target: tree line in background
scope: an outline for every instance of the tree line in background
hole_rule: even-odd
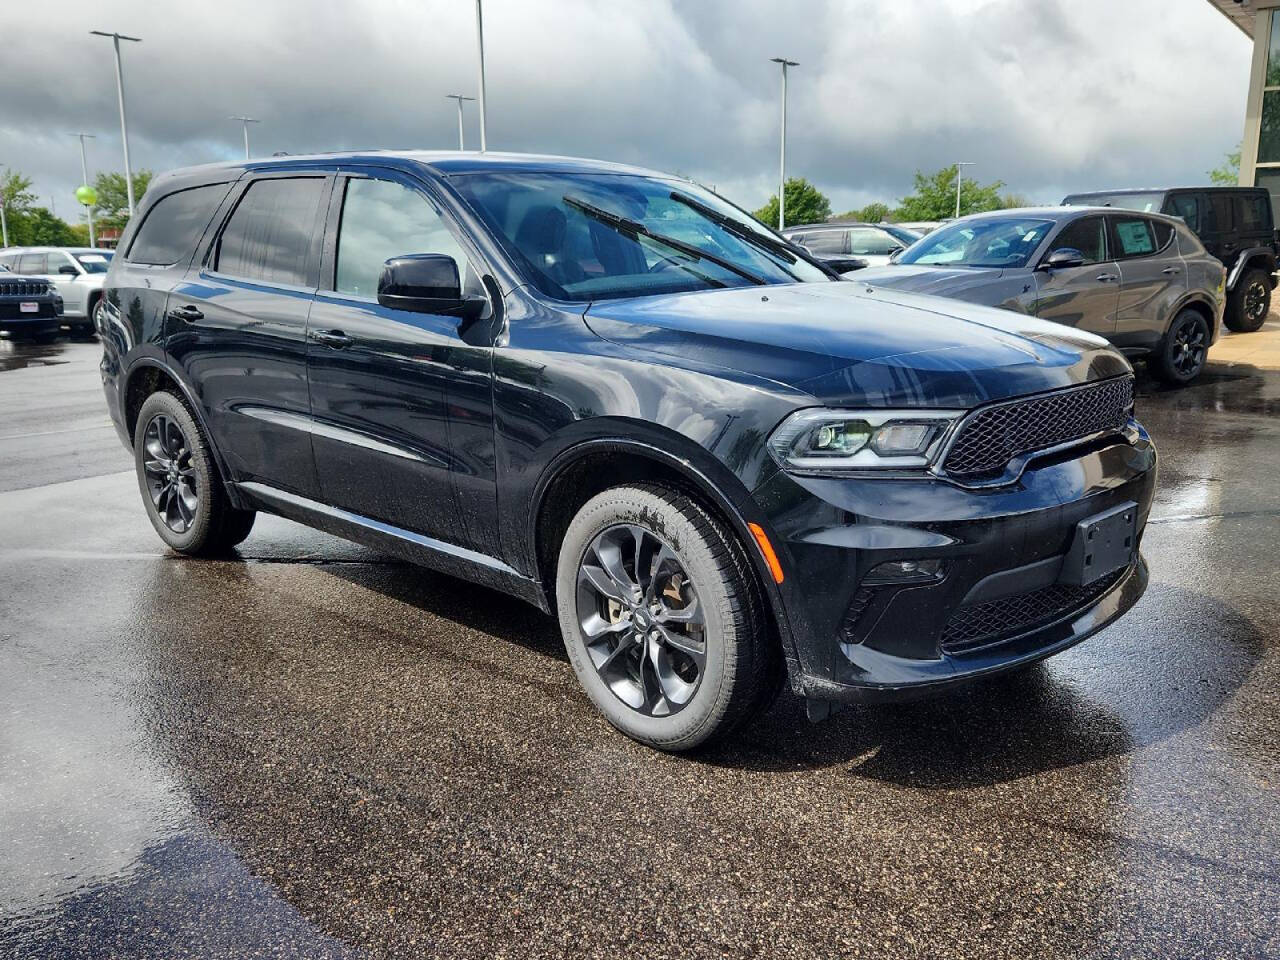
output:
[[[31,189],[32,180],[7,167],[0,176],[0,202],[4,207],[9,244],[13,246],[87,246],[89,239],[87,222],[69,223],[55,215],[48,207],[38,204],[38,198]],[[94,212],[95,226],[99,229],[122,229],[128,220],[127,189],[124,174],[101,172],[95,177],[93,185],[99,197]],[[149,185],[152,175],[151,171],[139,170],[133,176],[135,199],[140,200]]]

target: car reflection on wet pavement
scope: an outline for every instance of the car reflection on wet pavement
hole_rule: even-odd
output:
[[[0,350],[0,955],[24,957],[465,956],[1280,956],[1280,611],[1274,598],[1280,541],[1280,373],[1216,364],[1191,388],[1164,391],[1144,380],[1137,409],[1162,451],[1160,494],[1144,542],[1153,584],[1130,616],[1073,650],[1032,669],[933,700],[848,710],[815,727],[792,696],[730,742],[693,757],[664,756],[626,741],[603,723],[578,689],[552,620],[519,603],[277,519],[263,518],[234,561],[184,560],[164,550],[145,519],[127,458],[105,417],[92,344]]]

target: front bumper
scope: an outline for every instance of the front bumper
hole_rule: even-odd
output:
[[[21,299],[8,300],[0,301],[0,329],[15,333],[29,335],[56,332],[61,328],[62,314],[57,302],[53,300],[35,300],[38,305],[38,311],[34,313],[22,312],[20,308]]]
[[[1084,589],[1063,584],[1062,568],[1079,522],[1127,502],[1136,504],[1139,545],[1154,493],[1158,457],[1148,435],[1134,420],[1122,435],[1043,461],[1031,461],[1018,480],[997,488],[969,489],[941,479],[885,478],[832,479],[797,477],[779,471],[754,493],[769,520],[786,574],[780,592],[793,649],[791,680],[795,691],[810,698],[847,701],[903,696],[1017,666],[1066,649],[1118,618],[1142,596],[1148,573],[1139,553],[1130,567]],[[943,573],[934,580],[905,584],[867,576],[880,564],[902,560],[940,560]]]

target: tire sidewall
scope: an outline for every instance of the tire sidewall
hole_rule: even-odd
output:
[[[644,489],[628,487],[611,489],[589,500],[570,524],[562,542],[557,569],[557,612],[568,657],[588,696],[610,723],[634,739],[664,749],[687,749],[712,736],[724,716],[732,692],[733,658],[736,654],[736,630],[727,583],[721,575],[710,544],[688,517],[663,499]],[[678,556],[697,591],[705,616],[707,653],[705,670],[692,700],[671,717],[651,717],[637,712],[618,699],[597,673],[581,633],[577,612],[577,572],[589,545],[604,529],[621,524],[634,524],[646,528],[665,541]]]
[[[1264,270],[1253,269],[1246,272],[1232,295],[1226,325],[1234,332],[1244,333],[1257,331],[1265,322],[1270,310],[1271,290],[1270,278]],[[1263,290],[1265,307],[1260,317],[1255,321],[1245,315],[1247,290],[1255,283],[1261,284]]]
[[[148,517],[159,535],[170,547],[181,552],[195,552],[209,537],[214,517],[214,468],[209,456],[207,446],[196,422],[184,403],[171,393],[157,392],[148,397],[140,409],[134,436],[135,473]],[[179,533],[169,528],[154,506],[146,481],[143,465],[145,457],[145,435],[148,424],[159,414],[167,415],[178,424],[186,440],[195,474],[198,505],[194,520],[185,532]]]
[[[1209,329],[1208,323],[1199,312],[1189,309],[1184,309],[1176,316],[1165,340],[1161,366],[1165,379],[1178,384],[1190,383],[1202,373],[1207,362],[1207,356],[1192,374],[1185,374],[1177,368],[1174,362],[1174,348],[1177,335],[1182,329],[1190,325],[1198,325],[1204,330],[1207,351],[1208,347]]]

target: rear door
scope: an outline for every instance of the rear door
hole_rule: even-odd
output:
[[[485,295],[470,244],[426,186],[396,170],[366,168],[341,172],[331,203],[322,282],[312,311],[309,371],[316,465],[325,502],[439,541],[496,554],[496,493],[491,474],[493,432],[490,322],[492,314],[468,324],[455,316],[428,314],[382,306],[377,302],[377,284],[385,260],[405,254],[436,253],[454,257],[465,292]]]
[[[1118,212],[1109,216],[1111,238],[1121,277],[1115,344],[1123,348],[1146,349],[1154,347],[1166,330],[1174,309],[1184,296],[1187,286],[1185,266],[1174,238],[1175,230],[1171,223],[1136,214],[1126,215]]]
[[[1034,272],[1036,287],[1036,315],[1042,318],[1086,330],[1109,338],[1115,334],[1120,275],[1118,267],[1110,256],[1105,218],[1101,215],[1090,215],[1068,222],[1047,245],[1041,260],[1054,250],[1069,248],[1077,250],[1084,256],[1085,263],[1078,267],[1051,270],[1039,269]]]
[[[310,406],[306,368],[307,320],[316,291],[324,213],[332,178],[325,170],[268,171],[242,179],[230,210],[186,279],[173,290],[168,307],[170,330],[167,347],[193,387],[215,441],[236,480],[259,482],[312,499],[319,497],[310,436]]]

